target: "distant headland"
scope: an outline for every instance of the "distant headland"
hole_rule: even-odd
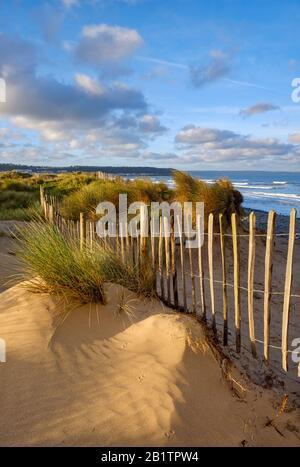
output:
[[[37,173],[45,173],[49,172],[51,173],[74,172],[94,172],[99,171],[106,172],[111,174],[126,175],[149,175],[147,176],[156,175],[162,175],[166,176],[170,175],[173,169],[171,168],[144,167],[110,166],[90,166],[78,165],[62,167],[42,166],[15,164],[0,164],[0,172],[13,170],[18,171],[23,171]]]

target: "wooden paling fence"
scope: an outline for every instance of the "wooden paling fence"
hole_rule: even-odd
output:
[[[166,218],[160,217],[159,237],[147,236],[130,237],[116,227],[116,237],[100,240],[96,233],[96,222],[89,220],[85,214],[81,212],[79,221],[66,220],[60,215],[59,203],[55,198],[47,197],[41,188],[41,203],[45,218],[76,239],[81,248],[91,247],[98,242],[103,241],[113,246],[124,261],[128,254],[133,255],[137,268],[146,256],[156,273],[158,297],[167,305],[184,312],[195,314],[196,318],[211,328],[215,337],[224,348],[232,347],[238,355],[246,351],[250,351],[254,359],[261,359],[267,365],[271,362],[270,350],[276,352],[276,365],[286,373],[289,369],[289,355],[294,351],[290,348],[291,337],[300,338],[300,290],[294,290],[293,279],[293,270],[296,265],[300,274],[299,264],[295,264],[294,246],[299,243],[296,239],[296,209],[291,209],[289,221],[289,232],[276,234],[276,212],[269,211],[266,233],[256,230],[256,215],[252,211],[248,217],[247,227],[242,226],[237,215],[232,213],[229,225],[222,214],[209,214],[207,229],[204,233],[205,241],[196,248],[185,248],[185,238],[182,232],[175,238],[174,226],[170,229]],[[284,242],[285,252],[281,257],[280,263],[284,271],[278,270],[276,281],[276,290],[273,290],[274,282],[274,274],[278,253],[275,249],[275,239]],[[197,231],[200,236],[200,224],[197,219]],[[300,378],[300,362],[297,369]],[[300,285],[299,274],[296,286]],[[271,333],[272,321],[275,326]],[[291,305],[293,299],[293,311]],[[167,231],[169,236],[164,235]]]

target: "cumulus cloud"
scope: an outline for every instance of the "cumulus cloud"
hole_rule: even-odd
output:
[[[289,135],[289,142],[291,143],[300,144],[300,133],[296,133]]]
[[[100,94],[101,84],[98,85],[98,93],[95,94],[96,88],[89,89],[88,80],[80,86],[73,84],[62,83],[51,77],[43,77],[34,75],[26,78],[25,77],[18,82],[12,83],[8,81],[7,88],[7,104],[0,109],[0,115],[21,116],[39,120],[74,121],[89,122],[95,122],[116,109],[142,110],[146,108],[146,104],[143,94],[121,83],[116,83],[110,86],[105,86]]]
[[[68,8],[72,8],[74,6],[79,6],[80,3],[79,0],[61,0],[61,4],[62,3],[64,7]]]
[[[300,162],[300,150],[299,146],[282,142],[275,138],[252,138],[252,136],[235,133],[229,130],[223,130],[208,128],[197,127],[192,124],[181,129],[175,137],[175,141],[182,152],[183,160],[193,163],[205,162],[213,164],[222,162],[229,163],[236,163],[257,164],[257,162],[272,161],[276,163],[286,160],[290,160],[294,162]]]
[[[167,128],[161,124],[159,118],[155,116],[151,115],[143,115],[139,120],[139,128],[141,132],[148,133],[162,133],[168,130],[167,129]]]
[[[230,72],[232,64],[232,60],[231,56],[221,51],[216,50],[210,52],[208,61],[204,64],[198,65],[194,65],[190,66],[190,77],[192,85],[197,88],[200,88],[204,86],[220,79],[227,75]]]
[[[213,142],[215,143],[219,141],[231,140],[238,137],[237,133],[227,130],[222,130],[199,127],[193,125],[187,125],[181,129],[178,133],[175,138],[176,143],[181,143],[191,145],[195,145],[209,143]]]
[[[0,75],[7,77],[7,102],[0,106],[0,117],[7,119],[18,128],[39,136],[41,144],[47,144],[47,151],[52,151],[58,158],[60,154],[67,154],[76,156],[85,154],[96,158],[101,156],[139,157],[140,152],[145,150],[150,140],[156,135],[163,133],[166,129],[160,122],[159,118],[150,114],[143,93],[120,82],[104,82],[86,73],[76,73],[72,82],[59,81],[56,77],[40,74],[36,61],[37,54],[33,45],[20,39],[12,39],[0,34],[0,50],[4,52],[0,56]],[[27,148],[26,155],[32,158],[32,163],[37,160],[35,154]],[[13,153],[8,151],[8,143],[6,143],[5,157],[10,157]],[[44,160],[48,159],[48,152],[42,151]],[[4,151],[0,153],[4,158]]]
[[[75,75],[75,80],[78,86],[82,89],[89,94],[97,96],[100,96],[105,94],[105,87],[95,79],[94,79],[87,75],[79,73]]]
[[[112,26],[105,24],[98,24],[84,26],[81,32],[81,36],[79,41],[74,48],[75,57],[81,62],[97,67],[108,64],[115,64],[133,55],[136,50],[143,45],[143,40],[139,33],[134,29],[116,26]]]
[[[248,117],[259,114],[264,113],[271,111],[280,110],[279,106],[268,103],[262,102],[264,103],[258,103],[254,105],[240,111],[240,115],[244,117]]]
[[[0,76],[10,80],[18,79],[20,80],[33,72],[37,63],[37,53],[35,48],[29,41],[21,39],[17,36],[13,37],[9,37],[3,33],[0,32]]]
[[[77,74],[73,83],[62,82],[51,76],[43,76],[37,72],[37,53],[35,47],[27,41],[17,38],[11,38],[0,33],[0,76],[6,77],[7,91],[7,103],[0,108],[0,116],[21,117],[39,121],[95,121],[116,110],[144,111],[148,108],[142,93],[119,82],[103,85],[98,81],[84,74]]]

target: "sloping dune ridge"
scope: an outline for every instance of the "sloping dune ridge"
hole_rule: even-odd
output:
[[[259,390],[243,380],[237,372],[233,373],[235,392],[224,376],[221,367],[210,348],[201,325],[192,318],[163,307],[159,302],[142,300],[114,285],[108,285],[108,305],[99,307],[83,306],[68,313],[64,321],[57,326],[58,307],[50,297],[30,294],[21,283],[1,293],[0,300],[0,336],[7,343],[7,363],[0,363],[0,446],[74,446],[137,446],[141,445],[182,446],[299,445],[299,414],[295,409],[283,414],[266,427],[267,421],[275,418],[278,411],[278,402],[270,392]],[[124,297],[131,309],[130,315],[118,310],[118,305]]]

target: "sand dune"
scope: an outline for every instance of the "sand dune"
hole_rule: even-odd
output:
[[[300,445],[299,414],[295,409],[283,414],[270,426],[265,426],[268,419],[274,418],[278,409],[273,393],[260,390],[246,383],[236,371],[234,377],[246,390],[237,397],[224,377],[221,369],[208,345],[202,328],[194,319],[162,307],[159,302],[142,301],[126,291],[126,299],[135,308],[132,316],[117,311],[122,293],[119,287],[109,286],[109,304],[100,308],[84,306],[69,313],[63,323],[57,328],[57,305],[49,297],[30,294],[20,284],[1,293],[0,307],[0,335],[7,342],[7,362],[0,364],[0,446],[45,446],[60,445],[103,446],[148,445],[171,446]]]

